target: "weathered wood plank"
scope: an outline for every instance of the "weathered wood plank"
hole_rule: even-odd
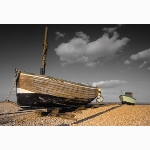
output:
[[[66,91],[70,92],[68,91],[73,92],[75,92],[85,94],[95,94],[98,92],[94,90],[95,91],[90,91],[78,89],[72,88],[74,87],[70,88],[67,87],[60,85],[61,86],[57,85],[59,86],[54,85],[50,85],[49,87],[45,85],[44,85],[41,83],[35,83],[35,84],[31,82],[24,82],[26,83],[21,82],[20,81],[21,85],[23,83],[23,86],[27,85],[28,86],[34,86],[34,85],[38,87],[39,86],[40,88],[42,84],[43,88],[44,88],[48,89],[46,88],[53,89]]]
[[[18,86],[23,88],[27,90],[29,90],[35,92],[46,94],[51,94],[55,96],[61,95],[63,97],[70,97],[75,98],[73,97],[84,98],[92,98],[97,96],[98,92],[98,90],[96,89],[84,88],[83,86],[71,84],[67,84],[66,82],[63,82],[59,80],[58,81],[56,80],[40,78],[32,76],[28,76],[22,75],[24,76],[21,76]]]
[[[78,92],[79,93],[74,92],[62,91],[50,89],[46,89],[38,87],[34,87],[34,86],[29,88],[28,86],[24,86],[23,88],[27,90],[39,93],[47,94],[51,94],[55,96],[61,95],[57,93],[61,93],[62,97],[66,97],[71,96],[72,97],[87,98],[92,98],[96,96],[96,94],[90,94],[92,95],[87,94],[83,94]]]

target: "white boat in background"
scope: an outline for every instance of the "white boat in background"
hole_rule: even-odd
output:
[[[124,104],[134,105],[136,103],[136,99],[133,97],[133,93],[131,92],[125,92],[125,95],[123,95],[123,94],[119,96],[121,103]]]

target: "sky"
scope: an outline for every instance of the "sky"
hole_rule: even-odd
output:
[[[93,86],[98,86],[102,89],[102,93],[105,102],[119,102],[119,96],[122,90],[123,93],[128,92],[133,92],[135,99],[139,102],[150,102],[150,95],[149,91],[150,87],[150,45],[149,41],[150,37],[150,24],[0,24],[0,77],[0,92],[1,100],[7,99],[6,98],[13,82],[15,68],[29,72],[39,74],[41,65],[41,57],[43,46],[43,40],[46,25],[48,28],[48,50],[46,64],[46,75],[74,82],[89,84]],[[11,94],[10,100],[16,100],[15,89]]]

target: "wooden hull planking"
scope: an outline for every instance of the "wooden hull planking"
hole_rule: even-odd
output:
[[[95,99],[96,97],[101,95],[101,91],[100,88],[96,87],[89,86],[81,84],[63,80],[55,78],[42,75],[37,75],[29,73],[21,72],[19,77],[17,81],[16,82],[17,99],[18,105],[23,106],[43,106],[62,105],[75,105],[73,106],[85,105],[89,103]]]

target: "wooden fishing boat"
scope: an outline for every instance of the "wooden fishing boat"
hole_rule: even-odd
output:
[[[94,100],[94,99],[99,97],[100,99],[101,92],[100,88],[90,86],[63,80],[48,76],[28,73],[19,70],[15,70],[20,73],[16,82],[17,92],[17,99],[18,105],[25,106],[51,106],[55,105],[72,106],[86,105],[87,104]]]
[[[126,104],[133,105],[136,103],[136,99],[134,98],[133,97],[133,93],[131,92],[125,92],[125,95],[120,95],[119,97],[122,104]]]
[[[101,89],[98,87],[94,87],[89,85],[85,85],[80,83],[77,83],[56,78],[48,76],[45,75],[46,57],[48,44],[47,42],[47,38],[48,28],[46,27],[45,31],[44,44],[42,56],[42,66],[40,69],[40,74],[36,74],[30,73],[16,69],[15,71],[16,73],[16,88],[17,102],[19,106],[40,106],[44,107],[59,106],[69,106],[76,107],[87,104],[94,100],[98,101],[99,102],[103,100],[101,94]]]

